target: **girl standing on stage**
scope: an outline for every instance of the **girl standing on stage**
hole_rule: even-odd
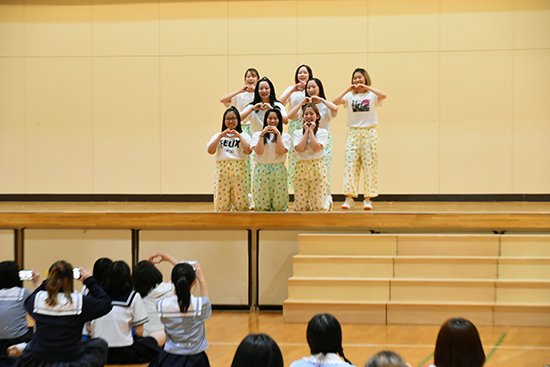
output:
[[[311,78],[313,78],[313,73],[310,66],[303,64],[296,69],[294,78],[295,84],[290,86],[284,91],[280,97],[281,103],[285,105],[289,102],[289,111],[293,109],[297,106],[301,106],[305,96],[306,82]],[[289,178],[288,183],[290,187],[293,183],[295,173],[296,159],[295,153],[292,149],[289,153],[289,166],[288,170],[289,174]],[[293,137],[294,131],[302,129],[302,122],[297,118],[291,118],[288,128],[288,133]]]
[[[216,165],[214,199],[215,211],[229,211],[233,209],[240,211],[246,211],[249,207],[246,179],[246,162],[247,156],[251,153],[250,144],[251,139],[249,135],[242,131],[241,122],[241,118],[238,110],[233,106],[224,111],[222,122],[221,132],[214,135],[209,142],[207,148],[208,154],[216,154]]]
[[[302,109],[303,119],[302,129],[294,132],[293,139],[293,143],[297,158],[296,169],[296,174],[294,186],[294,211],[319,211],[328,210],[325,204],[326,198],[327,174],[324,159],[324,148],[328,142],[328,130],[319,127],[320,115],[319,111],[314,104],[310,103],[304,105]]]
[[[297,106],[289,112],[289,117],[292,119],[301,118],[301,105],[308,103],[313,103],[318,109],[321,117],[319,123],[319,127],[325,129],[329,132],[329,137],[327,145],[325,147],[325,161],[327,172],[327,193],[325,206],[328,210],[332,205],[332,197],[330,187],[330,178],[331,180],[330,170],[332,154],[332,140],[330,132],[330,119],[336,116],[338,109],[336,105],[330,101],[326,100],[323,84],[318,78],[311,78],[306,85],[306,96],[301,104]]]
[[[255,210],[260,211],[286,211],[288,207],[288,197],[287,174],[285,165],[286,155],[291,145],[291,138],[289,134],[283,132],[283,127],[282,116],[280,110],[276,108],[267,111],[264,120],[263,130],[254,134],[252,140],[251,146],[254,151],[255,166],[254,175],[254,194]]]
[[[224,104],[226,108],[231,106],[235,106],[241,112],[247,105],[253,101],[254,97],[254,91],[259,78],[259,72],[254,68],[248,68],[245,72],[244,78],[245,86],[224,96],[219,101]],[[247,185],[248,193],[251,194],[251,157],[249,157],[246,162],[247,166]],[[241,121],[242,128],[249,136],[253,135],[250,125],[250,120],[247,118]]]
[[[256,85],[253,101],[247,105],[245,109],[241,111],[241,118],[245,119],[250,116],[251,126],[253,133],[260,132],[263,128],[263,123],[266,112],[271,109],[276,108],[280,109],[283,119],[283,123],[287,124],[288,120],[286,110],[283,104],[276,99],[275,89],[272,82],[266,77],[262,77]]]
[[[343,104],[348,110],[348,124],[349,128],[345,148],[345,163],[343,188],[346,198],[341,209],[351,209],[354,205],[354,198],[358,196],[359,177],[362,169],[364,184],[364,197],[363,209],[372,210],[371,198],[378,196],[378,168],[377,141],[378,137],[376,127],[378,123],[376,108],[387,96],[384,92],[372,87],[370,77],[365,69],[357,67],[352,74],[352,84],[339,94],[333,101],[337,105]]]
[[[157,303],[157,308],[166,332],[167,340],[163,350],[157,358],[148,366],[153,367],[172,367],[179,366],[210,367],[209,360],[205,351],[208,347],[205,328],[205,321],[211,316],[212,310],[205,278],[199,263],[192,265],[188,263],[178,263],[172,270],[172,281],[175,285],[176,295],[163,299]],[[197,283],[199,287],[200,296],[196,297],[191,294],[191,290]]]

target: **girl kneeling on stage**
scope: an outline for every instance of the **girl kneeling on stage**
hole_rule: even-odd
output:
[[[302,108],[302,114],[303,118],[302,129],[294,132],[293,139],[293,143],[297,158],[296,171],[296,175],[294,185],[294,211],[323,211],[328,209],[325,204],[328,180],[327,170],[324,160],[324,148],[328,142],[328,130],[319,128],[320,114],[318,109],[313,103],[307,103]]]

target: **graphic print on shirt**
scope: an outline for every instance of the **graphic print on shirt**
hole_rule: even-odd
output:
[[[352,108],[353,112],[369,112],[370,110],[370,100],[366,98],[365,99],[359,100],[353,99],[352,102]]]
[[[225,137],[220,140],[220,148],[224,150],[226,153],[230,154],[235,152],[240,146],[240,139],[235,137],[233,137],[225,138]]]

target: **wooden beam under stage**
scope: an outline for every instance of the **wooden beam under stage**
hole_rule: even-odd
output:
[[[340,210],[336,202],[335,210],[327,213],[311,212],[243,212],[217,213],[212,211],[212,203],[106,202],[0,202],[0,229],[19,229],[24,228],[46,229],[50,228],[67,229],[75,228],[90,229],[221,229],[244,230],[248,229],[291,230],[331,230],[344,231],[362,230],[387,231],[391,230],[410,231],[424,230],[441,231],[509,231],[550,232],[550,203],[546,202],[375,202],[375,211],[362,211],[360,203],[351,211]]]

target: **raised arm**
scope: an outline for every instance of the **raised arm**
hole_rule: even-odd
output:
[[[248,85],[245,85],[245,86],[241,88],[229,93],[226,95],[222,97],[221,97],[219,101],[225,105],[227,107],[229,107],[231,103],[232,98],[237,95],[241,93],[250,91]]]
[[[204,274],[200,265],[201,264],[197,262],[195,266],[195,270],[196,278],[198,282],[200,289],[200,296],[204,297],[208,297],[208,290]]]
[[[380,90],[372,87],[373,86],[365,86],[367,90],[377,95],[379,103],[380,102],[382,102],[386,97],[387,99],[387,94],[386,94]]]
[[[351,91],[354,90],[354,86],[352,85],[350,85],[333,99],[332,102],[336,105],[340,105],[344,103],[344,101],[343,99],[346,94]]]
[[[316,104],[318,103],[322,103],[328,108],[330,112],[332,117],[334,117],[337,115],[338,109],[338,108],[334,103],[323,98],[318,96],[314,96],[313,98],[312,96],[312,102]]]
[[[284,105],[286,105],[291,94],[296,91],[304,88],[306,83],[300,82],[288,88],[287,88],[279,98],[279,101]]]
[[[167,253],[163,252],[158,252],[153,254],[148,258],[148,261],[156,265],[164,261],[170,262],[172,265],[176,265],[179,261],[176,259],[171,255]]]
[[[207,152],[212,155],[216,153],[220,140],[226,135],[227,131],[228,130],[223,130],[225,131],[217,135],[217,137],[209,144],[207,148]]]

